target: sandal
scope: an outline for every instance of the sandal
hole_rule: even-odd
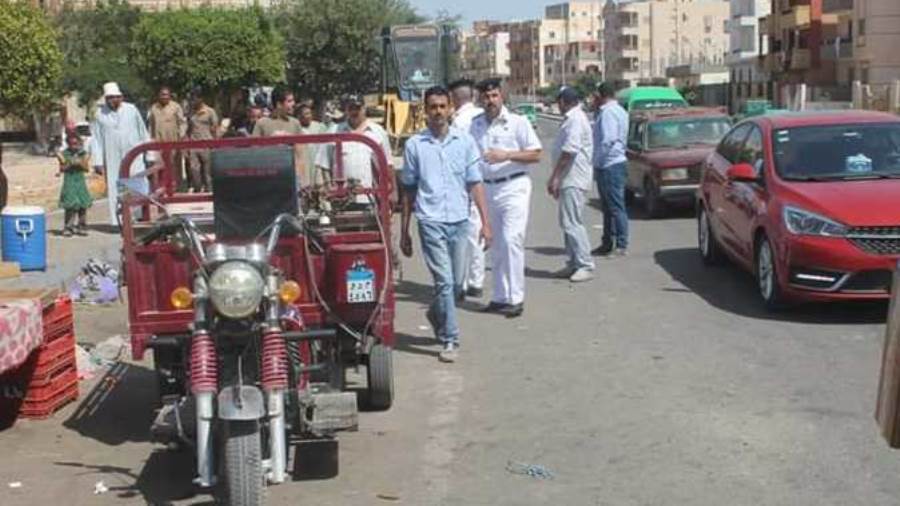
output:
[[[73,230],[69,227],[67,227],[63,229],[62,234],[63,237],[72,237],[73,233]]]

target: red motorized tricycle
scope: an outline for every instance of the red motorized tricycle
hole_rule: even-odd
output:
[[[152,429],[157,440],[185,443],[196,449],[197,485],[215,488],[226,504],[260,505],[266,484],[285,481],[289,443],[301,437],[331,437],[335,431],[357,428],[357,393],[345,391],[345,370],[365,365],[368,379],[361,401],[373,409],[389,409],[393,396],[392,363],[394,296],[391,272],[390,197],[393,178],[382,150],[368,138],[353,133],[145,144],[131,151],[122,164],[119,201],[131,340],[135,360],[152,349],[162,405]],[[348,143],[363,143],[372,150],[373,188],[343,178],[342,156],[336,156],[333,181],[326,187],[298,187],[295,163],[305,149],[331,149],[340,154]],[[177,193],[173,153],[210,150],[212,193]],[[133,179],[127,176],[133,158],[155,151],[159,160],[147,173]]]

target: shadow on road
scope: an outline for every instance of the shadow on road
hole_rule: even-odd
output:
[[[339,471],[339,444],[337,439],[308,439],[299,441],[294,444],[294,463],[292,475],[293,481],[304,481],[330,479],[336,477]]]
[[[145,504],[161,505],[195,497],[198,492],[191,480],[195,473],[193,457],[191,453],[165,450],[156,450],[149,457],[138,476],[131,469],[113,466],[92,464],[70,461],[55,462],[54,465],[84,470],[82,474],[92,474],[97,476],[97,481],[103,480],[109,489],[109,493],[123,499],[142,498]],[[215,505],[213,499],[194,504],[201,505]],[[114,485],[122,482],[134,482],[129,485]]]
[[[86,227],[91,231],[108,235],[119,235],[120,233],[119,227],[117,226],[106,224],[90,224]]]
[[[526,249],[540,255],[549,256],[561,256],[565,254],[565,249],[561,247],[549,246],[536,246],[532,247],[527,247]]]
[[[525,272],[526,277],[536,279],[561,280],[553,271],[546,270],[542,270],[526,267]]]
[[[407,301],[418,302],[424,304],[430,304],[433,294],[433,286],[406,280],[402,280],[396,287],[396,297],[397,301]]]
[[[627,210],[630,221],[666,221],[670,220],[691,218],[695,216],[695,211],[690,201],[669,203],[665,203],[665,208],[661,217],[657,218],[649,218],[644,211],[642,199],[637,198],[627,205]],[[588,204],[593,208],[602,212],[601,198],[594,197],[590,199]]]
[[[738,315],[761,319],[817,324],[843,324],[882,323],[886,320],[887,306],[886,302],[861,302],[805,304],[793,306],[779,312],[771,312],[766,310],[757,294],[756,282],[751,275],[730,264],[713,267],[704,266],[695,248],[681,248],[657,251],[654,255],[655,262],[675,280],[713,306]],[[682,289],[669,287],[662,290],[670,292],[682,292]]]
[[[75,431],[84,436],[115,447],[127,442],[145,442],[150,440],[149,428],[154,418],[157,401],[156,376],[154,371],[140,366],[120,362],[115,364],[96,384],[92,390],[81,402],[77,409],[63,424],[67,428]]]
[[[406,353],[435,357],[439,357],[439,343],[433,336],[431,328],[421,331],[425,337],[419,336],[414,336],[403,333],[397,333],[394,350],[401,352]]]

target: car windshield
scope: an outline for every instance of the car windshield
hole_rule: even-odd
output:
[[[725,118],[691,118],[693,119],[669,120],[651,123],[648,128],[648,149],[685,147],[691,144],[706,144],[713,145],[717,144],[730,128],[730,122]]]
[[[666,109],[682,107],[686,107],[687,105],[684,100],[676,99],[649,99],[645,100],[635,100],[630,107],[634,110],[663,109]]]
[[[806,180],[862,179],[888,177],[900,177],[900,123],[882,123],[884,124],[841,125],[776,129],[773,134],[774,157],[779,175],[785,179]]]

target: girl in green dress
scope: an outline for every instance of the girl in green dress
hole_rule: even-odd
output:
[[[71,133],[67,137],[67,148],[59,153],[60,173],[64,175],[59,204],[65,210],[65,227],[63,231],[63,236],[70,237],[74,234],[86,237],[86,212],[93,202],[88,189],[85,176],[89,172],[90,162],[89,156],[82,147],[82,140],[77,134]]]

